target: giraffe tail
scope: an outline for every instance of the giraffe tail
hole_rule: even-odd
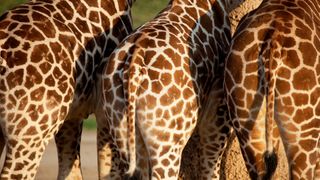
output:
[[[274,85],[273,81],[275,80],[271,80],[271,82],[269,81],[269,86],[267,89],[267,98],[266,96],[267,101],[266,106],[267,104],[266,111],[266,133],[266,143],[267,149],[265,153],[264,154],[265,172],[263,179],[267,180],[272,178],[277,166],[277,156],[274,150],[273,145],[273,141],[272,137],[273,133],[274,109],[273,111],[274,105]]]
[[[138,90],[140,86],[143,73],[143,67],[138,60],[140,60],[137,56],[138,50],[137,52],[133,54],[132,61],[129,66],[126,77],[128,78],[127,85],[127,96],[126,94],[127,100],[127,118],[128,116],[127,123],[127,135],[128,139],[127,142],[128,152],[129,166],[127,173],[131,178],[137,174],[136,169],[136,120],[135,122],[136,116],[136,102]]]
[[[273,108],[274,102],[270,102],[270,101],[272,98],[269,93],[271,91],[269,90],[267,97],[267,101],[266,106],[267,104],[266,116],[267,114],[266,121],[266,143],[267,149],[264,154],[265,172],[265,173],[263,177],[264,180],[267,180],[271,179],[276,170],[278,159],[273,147],[272,137],[273,129],[273,114],[274,116],[273,109],[270,108]]]
[[[277,165],[277,156],[274,149],[273,142],[273,125],[275,116],[274,112],[275,108],[275,95],[276,75],[276,71],[273,67],[276,60],[274,54],[277,50],[277,44],[273,44],[271,45],[268,72],[267,71],[265,77],[266,85],[265,83],[266,103],[266,117],[265,122],[266,130],[265,128],[266,140],[266,146],[267,150],[264,154],[264,161],[266,169],[264,170],[266,171],[264,176],[263,179],[271,179],[276,169]]]

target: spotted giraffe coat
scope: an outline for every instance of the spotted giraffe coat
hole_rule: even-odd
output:
[[[51,138],[61,129],[56,139],[59,153],[59,178],[81,178],[79,151],[82,118],[96,111],[97,91],[97,80],[111,52],[122,39],[132,30],[130,10],[131,0],[107,1],[86,0],[82,1],[78,0],[69,1],[63,0],[34,0],[34,1],[21,5],[7,12],[0,17],[0,121],[2,133],[6,143],[6,156],[4,166],[1,173],[1,179],[33,179],[46,145]],[[66,118],[65,124],[61,127]]]
[[[201,143],[203,144],[202,155],[203,165],[202,176],[208,178],[214,176],[218,178],[220,161],[229,133],[229,126],[226,122],[226,108],[224,104],[222,87],[224,59],[231,39],[227,8],[231,1],[172,0],[167,7],[155,18],[138,29],[121,43],[111,56],[103,77],[104,105],[105,117],[100,121],[105,124],[110,131],[111,136],[102,141],[102,146],[113,146],[113,156],[114,164],[111,177],[117,176],[119,178],[126,172],[130,175],[137,175],[136,170],[140,170],[143,179],[153,178],[158,179],[174,179],[178,177],[182,151],[197,123],[202,120],[208,122],[200,127],[205,129],[199,131],[202,136]],[[136,163],[136,152],[138,158]]]
[[[225,79],[225,91],[231,118],[236,131],[250,176],[254,179],[267,179],[271,178],[276,167],[277,159],[275,153],[278,149],[278,140],[275,138],[280,136],[286,152],[289,166],[289,179],[319,179],[320,165],[319,156],[320,122],[318,109],[320,105],[319,77],[320,37],[319,18],[320,2],[311,0],[265,0],[258,8],[243,19],[240,23],[233,38],[226,64]],[[266,111],[265,118],[258,118],[262,111]],[[274,128],[279,129],[279,133]]]

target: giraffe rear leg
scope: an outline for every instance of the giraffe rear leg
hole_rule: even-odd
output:
[[[200,157],[201,161],[201,179],[220,179],[220,168],[222,156],[227,146],[226,146],[231,133],[231,126],[226,119],[227,115],[226,107],[221,101],[220,106],[213,107],[215,106],[206,106],[208,107],[207,111],[213,113],[204,113],[208,115],[202,118],[199,122],[199,131],[200,135],[201,153]],[[211,98],[215,100],[218,98]]]
[[[55,138],[56,145],[58,154],[59,168],[58,179],[82,179],[81,165],[80,160],[80,148],[82,128],[83,121],[78,119],[68,119],[70,120],[66,120],[56,135]]]
[[[121,179],[121,174],[125,174],[118,171],[120,170],[119,163],[120,165],[119,157],[120,157],[119,153],[115,147],[114,143],[110,135],[111,134],[109,126],[105,116],[104,113],[98,113],[96,114],[97,126],[97,147],[98,163],[99,179]]]

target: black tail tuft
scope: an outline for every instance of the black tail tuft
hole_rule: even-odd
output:
[[[265,152],[264,156],[264,160],[266,168],[266,172],[263,178],[263,180],[270,180],[272,177],[277,167],[277,165],[278,161],[277,156],[274,151],[273,152],[269,153],[271,152]]]

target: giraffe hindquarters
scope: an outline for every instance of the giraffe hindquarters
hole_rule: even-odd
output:
[[[230,53],[226,62],[225,79],[224,86],[226,93],[226,100],[228,105],[230,117],[240,145],[242,154],[244,158],[247,169],[251,179],[264,179],[271,178],[274,173],[276,162],[274,154],[278,144],[276,138],[272,132],[273,130],[273,118],[268,117],[267,104],[267,99],[271,99],[266,96],[266,85],[264,75],[264,69],[259,60],[252,60],[250,65],[254,64],[248,72],[248,68],[241,57],[234,53]]]
[[[80,160],[80,148],[82,128],[83,120],[75,119],[67,119],[62,126],[58,132],[55,136],[55,140],[57,149],[58,157],[59,171],[57,180],[58,179],[71,179],[73,180],[82,179],[81,165]]]

